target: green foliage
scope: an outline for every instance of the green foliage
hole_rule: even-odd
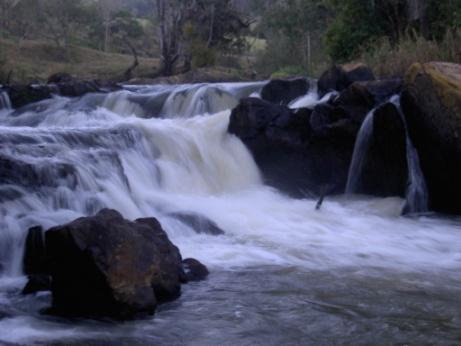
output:
[[[361,0],[350,0],[334,3],[333,8],[335,11],[335,16],[333,21],[327,31],[326,36],[327,51],[331,58],[336,61],[346,61],[359,52],[360,48],[383,34],[382,24],[375,21],[374,11],[369,2]]]
[[[443,61],[457,63],[461,63],[461,56],[460,52],[461,42],[461,30],[454,31],[452,30],[447,30],[443,38],[438,41],[430,40],[415,32],[403,36],[397,44],[392,45],[386,37],[377,42],[373,47],[366,50],[361,55],[360,59],[368,64],[377,75],[383,77],[388,77],[403,76],[410,66],[416,62],[424,63],[432,61]]]
[[[328,6],[334,13],[333,20],[329,26],[326,36],[327,51],[334,61],[347,61],[358,57],[363,48],[373,46],[375,42],[381,42],[384,37],[392,47],[405,37],[409,31],[413,30],[422,35],[427,39],[438,40],[442,39],[447,29],[461,25],[461,0],[449,0],[445,1],[435,0],[411,0],[413,5],[419,3],[419,9],[416,18],[410,15],[410,0],[328,0]]]

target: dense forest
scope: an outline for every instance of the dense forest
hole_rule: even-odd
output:
[[[366,61],[379,75],[400,75],[413,61],[444,60],[458,62],[461,58],[460,50],[461,0],[191,0],[0,0],[0,80],[17,79],[40,79],[39,69],[32,66],[30,60],[20,58],[28,55],[52,62],[40,69],[52,73],[73,66],[72,73],[86,75],[89,63],[103,66],[93,71],[95,76],[129,79],[135,76],[149,77],[168,76],[202,68],[225,68],[245,79],[308,74],[316,76],[332,62]]]

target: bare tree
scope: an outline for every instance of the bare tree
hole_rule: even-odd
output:
[[[5,34],[9,27],[10,15],[11,10],[19,4],[21,0],[0,0],[0,37],[4,37]]]
[[[110,51],[112,31],[112,27],[114,23],[114,16],[116,12],[120,10],[122,4],[120,0],[99,0],[99,6],[104,23],[104,52],[109,52]]]
[[[161,62],[162,64],[160,74],[166,76],[171,76],[174,72],[174,67],[181,55],[182,51],[181,41],[182,27],[185,15],[185,1],[165,0],[156,0],[156,13],[159,24],[159,34],[161,54]]]

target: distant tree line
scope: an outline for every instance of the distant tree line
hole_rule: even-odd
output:
[[[63,53],[62,59],[69,59],[68,50],[69,45],[81,45],[109,52],[129,53],[135,55],[160,56],[162,63],[158,74],[167,75],[215,63],[216,51],[242,51],[245,42],[241,39],[243,31],[248,28],[249,22],[242,11],[242,1],[236,0],[0,0],[0,38],[7,38],[19,40],[33,40],[44,39],[54,43]]]

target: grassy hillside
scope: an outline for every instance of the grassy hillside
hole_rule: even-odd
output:
[[[7,40],[0,40],[0,77],[7,74],[12,70],[12,81],[16,83],[23,82],[40,81],[44,81],[52,74],[58,72],[66,72],[83,78],[94,79],[115,79],[123,75],[123,72],[132,64],[133,58],[129,55],[104,53],[100,51],[82,47],[77,47],[73,46],[69,47],[67,56],[63,51],[52,44],[45,42],[24,40],[19,42]],[[155,59],[139,58],[140,65],[134,73],[134,77],[144,77],[152,74],[159,64],[159,60]]]

